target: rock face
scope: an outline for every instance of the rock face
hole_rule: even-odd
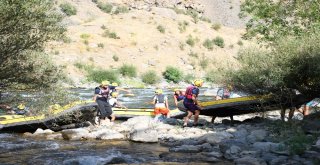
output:
[[[204,5],[203,5],[197,0],[115,0],[114,3],[125,4],[129,6],[129,8],[134,9],[151,10],[152,7],[171,8],[188,9],[193,9],[200,13],[203,13],[204,11]]]

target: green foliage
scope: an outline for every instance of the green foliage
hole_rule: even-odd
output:
[[[54,65],[51,60],[43,51],[47,42],[54,40],[58,40],[64,37],[65,28],[63,27],[61,22],[63,18],[54,7],[53,1],[47,0],[12,1],[6,0],[2,0],[0,3],[0,83],[11,84],[16,83],[20,83],[39,88],[40,87],[54,85],[60,78],[61,71],[58,66]]]
[[[186,43],[192,47],[194,47],[195,43],[197,42],[197,38],[194,38],[190,35],[188,35],[188,37],[186,41]]]
[[[167,69],[163,72],[163,74],[164,78],[169,81],[171,81],[175,83],[177,83],[181,81],[183,77],[183,75],[182,71],[181,71],[177,68],[176,67],[169,66],[165,68]]]
[[[179,22],[178,24],[178,28],[180,32],[181,33],[182,33],[186,31],[186,27],[190,24],[186,21],[182,21],[184,22]]]
[[[241,11],[240,15],[243,17],[248,16],[250,19],[246,25],[247,31],[245,37],[249,38],[254,37],[258,35],[261,40],[272,41],[279,37],[288,36],[300,36],[306,32],[312,34],[315,29],[320,30],[320,14],[319,1],[315,0],[307,1],[303,0],[293,1],[273,1],[251,0],[246,0],[241,6]]]
[[[173,10],[178,14],[186,14],[185,10],[177,8],[178,7],[174,7]]]
[[[184,50],[185,46],[186,45],[182,42],[180,42],[179,45],[180,50]]]
[[[77,10],[76,7],[75,7],[69,3],[65,2],[67,3],[64,3],[60,4],[60,7],[63,12],[68,16],[75,15],[77,14]]]
[[[230,82],[236,83],[238,87],[252,93],[256,93],[258,89],[267,93],[273,93],[285,96],[288,95],[288,89],[297,89],[299,92],[308,96],[315,97],[320,93],[320,69],[319,65],[320,61],[320,43],[318,42],[320,38],[320,32],[310,35],[306,35],[300,38],[286,37],[280,40],[278,40],[274,43],[272,48],[267,49],[257,48],[256,47],[240,51],[239,60],[242,68],[236,71],[231,71],[232,78]]]
[[[217,31],[220,29],[221,29],[221,24],[219,23],[215,23],[210,27],[213,29]]]
[[[103,32],[102,36],[105,37],[116,39],[120,39],[119,35],[118,37],[117,34],[115,32],[111,32],[109,29],[105,29],[104,34]]]
[[[132,65],[125,64],[123,65],[119,68],[120,75],[121,73],[123,76],[132,77],[136,77],[137,75],[137,71],[136,67]]]
[[[111,82],[119,82],[119,80],[117,72],[112,70],[98,69],[94,69],[90,71],[89,70],[87,78],[89,81],[93,81],[99,83],[103,81],[103,80],[107,80]]]
[[[203,46],[209,50],[213,50],[214,42],[213,40],[207,39],[203,42]]]
[[[208,67],[209,63],[209,59],[203,56],[200,61],[201,62],[199,62],[202,69],[206,69]]]
[[[98,43],[97,47],[98,46],[100,48],[104,48],[104,44],[102,43]]]
[[[165,29],[162,25],[158,25],[157,28],[159,32],[164,33],[165,33]]]
[[[205,22],[211,23],[211,20],[209,18],[201,16],[200,19],[201,20]]]
[[[191,84],[192,83],[194,83],[192,82],[196,79],[195,78],[194,74],[189,73],[185,75],[183,79],[184,81]]]
[[[74,66],[79,69],[84,70],[88,72],[93,71],[95,67],[93,66],[95,65],[89,64],[85,64],[80,62],[76,62],[75,64],[74,62]]]
[[[90,34],[83,33],[85,34],[81,34],[80,37],[82,39],[86,39],[84,40],[89,39],[90,35]]]
[[[120,58],[116,55],[114,55],[112,56],[113,60],[117,62],[119,59]]]
[[[146,72],[141,75],[142,82],[146,83],[147,84],[157,84],[155,83],[159,82],[160,78],[156,73],[155,71],[151,70],[150,70]]]
[[[191,51],[187,54],[191,57],[199,58],[198,57],[198,53]]]
[[[98,1],[97,6],[99,8],[106,13],[111,13],[113,8],[112,4],[108,3],[105,3]]]
[[[279,142],[284,143],[285,146],[281,149],[284,150],[288,150],[291,155],[299,154],[297,155],[303,154],[305,150],[311,146],[314,142],[316,138],[315,137],[306,135],[302,129],[301,128],[301,123],[292,121],[293,122],[284,122],[277,120],[279,121],[273,121],[269,123],[266,124],[268,129],[271,133],[270,135],[273,141],[275,142]]]
[[[188,9],[186,13],[188,15],[192,17],[193,19],[193,21],[195,24],[199,22],[199,17],[200,19],[199,14],[196,10],[192,9]]]
[[[224,48],[225,45],[224,40],[222,37],[217,37],[212,40],[214,44],[222,48]]]
[[[129,11],[129,9],[127,7],[123,6],[117,6],[116,11],[115,9],[114,14],[124,13],[128,13]]]

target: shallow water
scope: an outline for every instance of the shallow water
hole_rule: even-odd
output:
[[[156,143],[134,143],[127,141],[102,141],[97,140],[89,141],[79,141],[49,140],[24,138],[22,135],[16,134],[0,134],[0,165],[21,165],[27,164],[55,165],[59,164],[66,165],[93,165],[116,164],[148,164],[152,163],[163,164],[207,164],[204,160],[187,158],[191,155],[190,154],[184,153],[169,153],[168,148]],[[221,162],[217,164],[223,164],[227,163],[230,164],[230,162]],[[169,154],[171,156],[164,156]],[[195,156],[195,153],[191,154]]]
[[[127,141],[104,141],[100,140],[86,141],[75,141],[53,140],[49,140],[25,138],[20,134],[8,134],[4,133],[0,135],[0,164],[12,165],[21,164],[38,164],[53,165],[57,164],[70,165],[100,165],[107,164],[148,164],[156,162],[160,164],[182,164],[189,163],[194,164],[205,163],[205,161],[198,159],[194,159],[188,158],[188,155],[179,153],[170,153],[168,157],[169,149],[157,143],[135,143]],[[124,97],[122,91],[119,96],[119,101],[129,108],[153,108],[153,104],[149,104],[146,102],[151,102],[154,96],[154,89],[131,89],[132,93],[136,96],[132,97]],[[93,95],[93,89],[73,89],[72,91],[76,93],[80,99],[85,100],[91,99]],[[173,97],[172,99],[173,92],[170,90],[164,90],[164,94],[168,96],[170,108],[174,108]],[[201,96],[199,100],[211,100],[212,96],[209,97]],[[205,91],[202,89],[200,94]]]

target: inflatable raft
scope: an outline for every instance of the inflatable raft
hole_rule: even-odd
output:
[[[94,120],[97,113],[97,104],[92,101],[79,101],[60,107],[53,107],[48,113],[39,115],[32,116],[18,115],[0,115],[0,132],[34,132],[37,128],[57,130],[61,130],[63,125],[78,124],[79,128],[84,123],[88,121],[94,124]],[[154,116],[153,109],[140,108],[132,109],[128,109],[112,108],[117,118],[127,118],[137,116]],[[177,118],[182,117],[186,114],[178,109],[174,109],[170,111],[172,116]]]
[[[284,99],[280,101],[279,100],[275,100],[273,96],[269,95],[265,95],[263,96],[246,96],[235,98],[226,99],[203,102],[199,102],[199,106],[203,109],[200,111],[200,115],[224,117],[252,113],[261,112],[284,109],[292,107],[298,107],[312,99],[306,97],[302,95],[297,95],[289,101]],[[179,106],[179,109],[183,111],[187,111],[183,106]]]

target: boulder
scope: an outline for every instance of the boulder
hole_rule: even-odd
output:
[[[136,129],[131,133],[130,134],[130,139],[131,141],[140,142],[144,142],[151,143],[158,142],[158,135],[157,131],[156,131],[152,129]]]
[[[89,132],[87,129],[81,128],[76,128],[78,129],[73,129],[63,130],[61,131],[62,137],[66,140],[79,140],[83,139],[88,136]]]

